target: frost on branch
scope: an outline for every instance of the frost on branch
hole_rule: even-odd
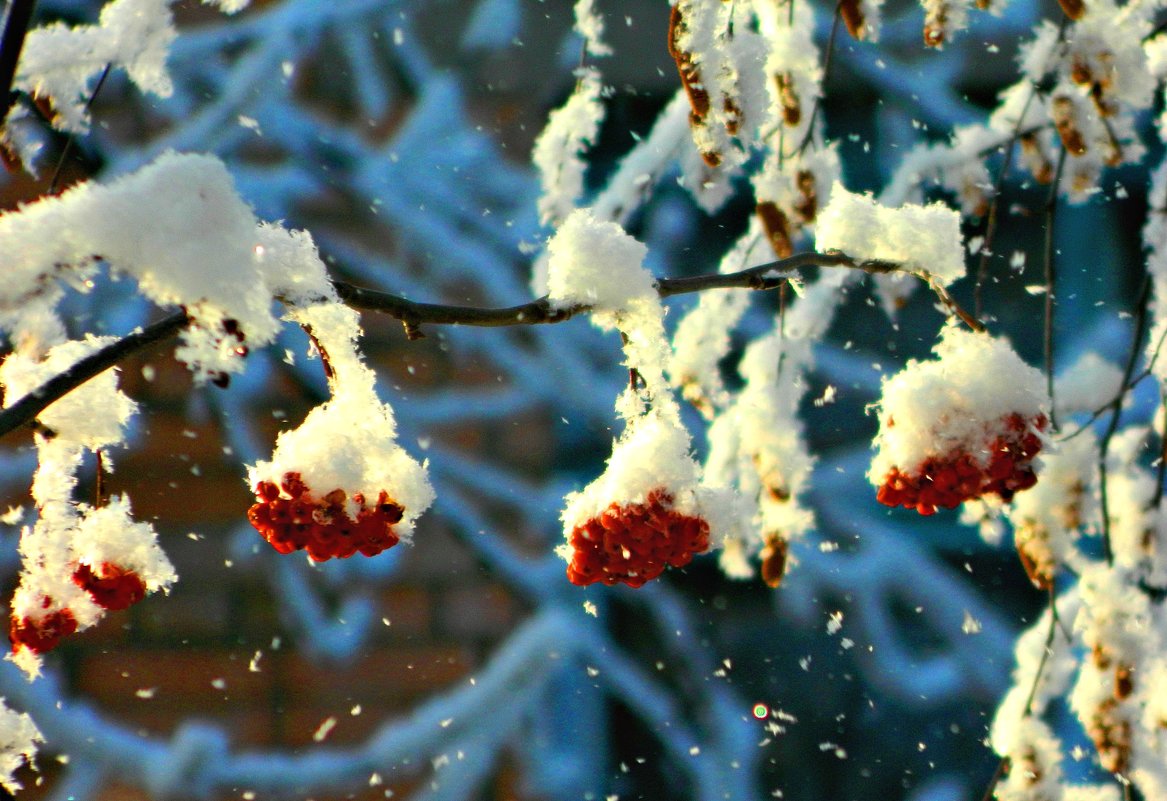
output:
[[[24,713],[19,713],[6,706],[2,697],[0,697],[0,786],[9,793],[14,794],[23,787],[14,777],[15,772],[25,763],[31,763],[37,751],[36,743],[43,742],[43,738],[30,717]]]
[[[532,157],[533,162],[540,175],[542,190],[538,203],[541,222],[546,225],[556,225],[564,219],[574,207],[576,200],[583,194],[586,165],[581,157],[596,140],[605,111],[601,98],[602,85],[599,72],[592,68],[585,68],[579,73],[577,86],[564,105],[549,114],[547,124],[535,142]]]
[[[355,344],[360,332],[357,313],[339,302],[309,237],[268,226],[261,247],[266,270],[287,282],[283,294],[291,304],[288,317],[309,331],[329,379],[332,398],[311,411],[298,428],[280,433],[271,460],[250,467],[247,478],[258,499],[247,514],[253,525],[279,553],[304,549],[314,561],[348,557],[358,552],[371,557],[411,537],[415,519],[433,502],[434,494],[423,467],[398,446],[393,410],[376,397],[374,373],[364,364]]]
[[[1042,455],[1042,478],[1030,491],[1018,494],[1005,511],[1013,527],[1015,544],[1022,563],[1032,583],[1039,589],[1048,589],[1054,586],[1055,577],[1067,567],[1080,568],[1082,558],[1075,546],[1083,526],[1096,521],[1097,513],[1094,491],[1097,478],[1097,441],[1092,431],[1088,429],[1077,436],[1061,442],[1052,453]]]
[[[574,30],[584,38],[587,53],[592,56],[606,56],[612,54],[612,48],[603,42],[604,22],[602,15],[594,8],[594,0],[576,0],[574,8]]]
[[[964,276],[965,270],[959,214],[940,202],[924,205],[906,204],[898,208],[886,208],[867,195],[852,194],[836,182],[826,206],[818,215],[815,228],[817,249],[823,252],[837,249],[859,260],[886,261],[900,263],[908,270],[934,279],[943,287]]]
[[[879,489],[878,500],[886,505],[913,508],[927,516],[939,507],[949,508],[990,493],[1009,501],[1016,492],[1032,487],[1036,480],[1032,461],[1042,446],[1042,433],[1047,425],[1048,400],[1040,372],[1024,363],[1005,340],[963,330],[950,322],[935,347],[936,359],[924,362],[910,361],[901,372],[884,381],[879,411],[880,429],[874,441],[877,451],[867,476]]]
[[[55,127],[73,133],[86,133],[89,123],[87,106],[94,80],[107,66],[122,69],[142,92],[168,98],[173,90],[166,63],[170,48],[177,35],[170,9],[173,0],[114,0],[103,7],[97,24],[70,27],[58,22],[30,31],[25,40],[13,86],[49,103],[55,114],[52,122]],[[246,7],[247,0],[221,0],[215,4],[229,14]]]
[[[659,576],[667,566],[682,567],[709,547],[712,534],[734,524],[735,502],[729,490],[713,490],[701,484],[701,470],[690,454],[690,438],[680,419],[680,410],[668,386],[663,367],[669,360],[669,347],[664,335],[663,308],[652,286],[652,277],[641,265],[646,250],[614,223],[597,221],[588,210],[576,210],[548,245],[551,301],[562,307],[584,302],[594,304],[593,321],[604,330],[619,329],[625,340],[626,363],[631,373],[630,385],[617,400],[617,410],[626,422],[603,474],[581,491],[568,494],[562,516],[567,542],[557,550],[568,562],[567,575],[574,585],[625,583],[635,588]]]
[[[61,291],[47,279],[56,274],[83,290],[101,260],[114,272],[134,276],[143,294],[160,305],[182,305],[194,322],[183,333],[177,356],[191,366],[197,378],[224,381],[229,374],[241,371],[246,348],[267,344],[274,338],[279,326],[270,309],[272,297],[258,267],[255,217],[236,192],[224,164],[211,156],[167,153],[137,172],[107,184],[84,183],[54,198],[45,198],[0,217],[0,246],[7,255],[6,282],[0,290],[0,326],[20,336],[32,311],[53,308]]]

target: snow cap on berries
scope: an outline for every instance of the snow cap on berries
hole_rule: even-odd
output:
[[[1025,363],[1004,339],[965,330],[956,323],[948,324],[934,348],[936,360],[909,362],[902,371],[883,381],[879,411],[880,429],[873,443],[877,450],[868,475],[873,484],[881,487],[881,501],[890,505],[916,505],[911,498],[883,497],[885,493],[940,492],[942,504],[923,500],[919,510],[927,515],[939,504],[951,509],[961,501],[993,491],[1009,499],[1013,490],[1033,485],[1029,462],[1040,448],[1039,431],[1045,427],[1048,402],[1042,373]],[[950,478],[958,487],[947,487]]]
[[[576,209],[566,219],[548,243],[548,293],[552,303],[557,309],[586,304],[598,311],[615,311],[626,308],[633,298],[657,297],[652,276],[642,265],[648,248],[627,234],[618,223],[598,220],[589,209]]]
[[[367,518],[371,513],[384,516],[393,533],[378,551],[410,536],[415,520],[433,502],[434,492],[423,467],[397,444],[395,419],[391,408],[379,400],[374,390],[375,376],[359,356],[355,344],[359,331],[356,312],[336,302],[324,302],[293,310],[289,315],[312,333],[316,347],[327,362],[333,398],[312,410],[298,428],[280,433],[271,461],[257,463],[249,469],[248,480],[263,505],[287,506],[288,499],[316,507],[305,511],[304,525],[320,525],[329,537]],[[252,523],[266,527],[271,521],[252,516]],[[330,556],[355,553],[327,549]]]
[[[698,483],[700,470],[689,452],[689,435],[670,413],[653,409],[632,420],[614,448],[605,472],[582,491],[568,495],[563,515],[567,543],[556,550],[568,563],[569,580],[577,584],[624,582],[635,587],[659,575],[666,566],[681,567],[709,547],[710,533],[735,524],[737,513],[732,492],[704,487]]]
[[[947,286],[965,275],[965,266],[959,213],[938,202],[925,205],[905,204],[897,208],[883,207],[869,195],[849,193],[841,184],[835,183],[829,201],[816,218],[816,249],[822,252],[837,250],[860,260],[875,260],[902,263],[907,270],[926,274],[942,285]]]
[[[177,578],[172,565],[158,544],[156,531],[151,524],[133,520],[129,500],[124,495],[115,495],[102,507],[85,509],[73,539],[72,549],[79,566],[86,566],[98,581],[115,573],[120,577],[131,577],[139,581],[143,592],[166,590]],[[74,579],[93,594],[75,575]],[[100,605],[111,608],[95,598]]]

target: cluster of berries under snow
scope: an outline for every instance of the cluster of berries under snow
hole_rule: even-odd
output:
[[[394,526],[402,521],[404,508],[390,499],[384,489],[371,505],[361,493],[354,494],[351,502],[360,509],[353,518],[346,511],[347,495],[339,486],[320,497],[313,496],[298,473],[287,473],[279,483],[260,481],[256,487],[257,502],[248,510],[248,519],[261,535],[279,552],[285,554],[304,549],[314,561],[324,561],[331,558],[347,558],[358,552],[366,556],[374,556],[400,542]]]
[[[712,519],[718,511],[729,521],[736,506],[732,493],[703,485],[700,468],[690,453],[690,439],[662,368],[671,357],[663,325],[664,311],[642,263],[647,249],[614,223],[598,220],[586,209],[571,213],[549,243],[548,282],[552,302],[564,307],[583,302],[593,306],[592,321],[605,330],[620,330],[632,382],[617,400],[617,409],[626,424],[603,474],[581,491],[568,495],[563,515],[566,543],[558,551],[568,561],[567,576],[576,585],[623,583],[636,588],[661,575],[666,567],[682,567],[709,548],[712,531],[724,536],[728,527]]]
[[[1048,403],[1042,374],[1025,364],[1005,340],[948,325],[935,347],[936,360],[909,362],[902,371],[884,381],[879,413],[880,429],[874,443],[877,449],[869,474],[880,502],[889,506],[911,508],[925,515],[991,494],[1005,501],[1036,483],[1034,460],[1043,445],[1043,433],[1048,426]]]

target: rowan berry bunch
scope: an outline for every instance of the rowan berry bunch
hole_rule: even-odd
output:
[[[74,583],[88,593],[95,603],[107,610],[115,611],[126,609],[142,600],[147,592],[146,582],[134,571],[110,562],[102,562],[95,568],[88,564],[79,564],[72,576]]]
[[[1037,480],[1034,460],[1043,447],[1043,433],[1049,425],[1048,402],[1041,373],[1024,363],[1005,340],[948,325],[935,347],[936,359],[924,362],[910,361],[901,372],[884,381],[880,412],[881,428],[875,440],[877,451],[868,476],[877,489],[877,501],[889,506],[913,509],[925,516],[991,494],[1008,503],[1017,492],[1033,487]]]
[[[922,515],[933,515],[938,507],[951,509],[969,500],[993,493],[1008,503],[1016,492],[1031,488],[1037,481],[1033,461],[1043,446],[1039,433],[1046,429],[1049,421],[1043,413],[1030,418],[1014,413],[1001,418],[986,428],[984,444],[975,452],[959,449],[937,456],[930,456],[914,469],[893,466],[877,490],[877,501],[889,506],[914,509]],[[894,418],[889,418],[886,427],[894,428]]]
[[[612,504],[598,516],[574,527],[568,540],[573,553],[566,573],[573,584],[584,586],[599,582],[610,586],[620,582],[636,588],[658,577],[667,566],[684,567],[696,556],[709,548],[709,524],[700,517],[680,513],[673,508],[673,497],[662,488],[651,491],[644,503]]]
[[[9,636],[15,652],[24,649],[34,654],[43,654],[55,648],[63,638],[74,633],[78,627],[77,619],[69,608],[53,608],[54,600],[46,595],[40,603],[46,611],[41,615],[27,615],[19,616],[14,613],[10,623]]]
[[[248,518],[257,531],[279,552],[285,554],[304,549],[313,560],[319,562],[334,558],[347,558],[358,552],[366,556],[374,556],[397,544],[401,540],[394,528],[404,517],[404,507],[390,499],[387,492],[381,491],[375,503],[370,505],[362,493],[355,493],[349,498],[343,489],[337,488],[317,499],[298,473],[288,472],[278,485],[270,481],[260,481],[255,489],[257,501],[249,510]],[[354,516],[349,514],[350,502],[357,510]]]

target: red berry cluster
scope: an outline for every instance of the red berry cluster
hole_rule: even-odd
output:
[[[75,632],[77,628],[77,622],[71,610],[62,608],[37,617],[30,616],[18,617],[13,615],[10,625],[9,636],[14,649],[25,648],[36,654],[43,654],[55,648],[63,638]],[[48,610],[53,604],[52,599],[46,596],[42,601],[42,607]]]
[[[613,585],[619,582],[638,587],[660,575],[666,566],[683,567],[690,562],[694,554],[704,552],[709,546],[709,527],[706,521],[698,517],[683,515],[672,509],[672,496],[662,489],[656,489],[649,494],[645,503],[622,506],[614,503],[598,516],[574,528],[569,540],[573,553],[566,575],[573,584],[583,586],[597,582]]]
[[[938,507],[952,509],[964,501],[994,493],[1009,502],[1016,492],[1032,487],[1037,481],[1031,462],[1041,449],[1043,443],[1034,430],[1043,431],[1049,422],[1043,413],[1030,420],[1016,413],[1001,418],[999,429],[1003,430],[988,444],[987,449],[991,455],[987,465],[982,465],[967,452],[958,450],[945,455],[930,457],[908,474],[894,467],[885,478],[877,493],[878,502],[894,507],[914,508],[922,515],[932,515]]]
[[[123,610],[142,600],[146,593],[146,584],[135,572],[109,562],[102,562],[97,571],[87,564],[80,564],[73,573],[73,581],[88,593],[98,605],[108,610]]]
[[[346,493],[340,489],[333,490],[320,499],[314,498],[298,472],[288,472],[279,484],[262,480],[255,489],[257,501],[248,511],[248,518],[257,531],[280,553],[289,553],[303,548],[315,562],[334,558],[347,558],[358,552],[368,556],[374,556],[398,543],[399,538],[392,528],[403,518],[404,508],[389,499],[386,491],[381,491],[375,504],[367,507],[363,494],[353,494],[352,500],[362,508],[354,521],[345,511]]]

